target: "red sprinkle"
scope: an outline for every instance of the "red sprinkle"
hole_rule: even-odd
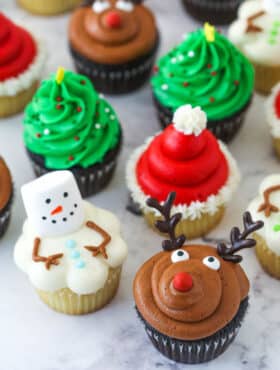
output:
[[[62,105],[58,104],[56,105],[56,109],[60,110],[62,107]]]
[[[216,71],[212,71],[211,74],[212,76],[216,76],[217,74],[217,72]]]
[[[211,64],[207,64],[207,68],[210,68],[208,69],[212,68],[212,65]]]
[[[96,112],[95,115],[97,118],[99,116],[99,112]]]
[[[74,158],[71,154],[69,157],[70,162],[71,161],[75,160],[74,159]]]
[[[174,77],[174,75],[175,74],[171,73],[169,75],[170,78]]]
[[[85,85],[86,83],[86,81],[85,80],[81,80],[80,83],[80,84]]]
[[[80,140],[79,136],[75,136],[74,139],[75,141],[79,141]]]
[[[239,85],[239,81],[237,80],[235,80],[234,83],[237,87]]]
[[[82,110],[82,108],[78,106],[77,109],[76,107],[77,112],[81,112]]]
[[[39,138],[41,137],[41,134],[40,133],[36,133],[36,137]]]
[[[184,82],[183,85],[185,87],[189,86],[189,83],[188,82]]]
[[[215,98],[214,97],[210,97],[209,99],[211,103],[215,102]]]
[[[58,96],[56,99],[56,101],[60,102],[61,100],[62,102],[62,97]]]
[[[155,66],[154,65],[153,70],[156,74],[159,70],[159,67],[158,66]]]

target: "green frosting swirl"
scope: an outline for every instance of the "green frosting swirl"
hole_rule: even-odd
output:
[[[82,75],[80,75],[66,70],[62,83],[58,84],[54,75],[42,82],[32,101],[25,110],[24,127],[24,143],[29,150],[44,157],[46,167],[50,169],[66,169],[76,166],[86,168],[102,161],[108,151],[115,148],[119,143],[121,132],[119,121],[113,109],[94,89],[89,79]]]
[[[151,81],[154,94],[158,101],[164,106],[174,111],[182,105],[187,104],[194,106],[199,106],[206,112],[208,119],[213,121],[223,119],[235,114],[245,107],[251,98],[254,87],[254,71],[252,66],[248,60],[223,36],[215,31],[215,41],[211,42],[207,41],[204,30],[199,30],[187,35],[186,39],[180,44],[159,60],[154,76]]]

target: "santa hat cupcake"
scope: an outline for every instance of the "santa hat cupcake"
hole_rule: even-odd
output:
[[[277,156],[280,157],[280,83],[278,83],[273,89],[271,94],[267,101],[266,106],[266,114],[267,120],[269,125],[274,147],[276,152]]]
[[[176,232],[185,234],[189,239],[204,235],[217,225],[223,215],[226,205],[230,200],[239,183],[240,177],[239,171],[235,161],[224,144],[217,140],[210,131],[206,129],[207,120],[206,115],[200,107],[192,108],[189,104],[179,108],[174,114],[173,123],[166,128],[163,132],[148,140],[145,144],[134,151],[127,165],[127,183],[133,201],[139,205],[148,223],[153,226],[159,215],[155,210],[151,210],[146,204],[147,198],[152,197],[164,202],[170,192],[175,191],[177,195],[172,208],[172,214],[179,212],[182,213],[182,218],[177,227]]]
[[[27,31],[11,22],[4,14],[0,12],[0,98],[0,118],[12,115],[21,111],[31,99],[37,87],[42,69],[44,65],[45,57],[45,51],[43,45],[37,40]]]

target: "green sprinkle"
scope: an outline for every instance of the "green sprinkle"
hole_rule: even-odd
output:
[[[273,22],[273,26],[276,27],[280,27],[280,21],[278,20],[277,20]]]
[[[269,44],[274,45],[276,44],[276,40],[274,39],[269,39],[268,42]]]
[[[277,36],[278,34],[278,30],[276,29],[274,29],[270,31],[270,35],[273,36]]]
[[[278,232],[280,231],[280,224],[276,224],[275,226],[274,224],[273,231]]]

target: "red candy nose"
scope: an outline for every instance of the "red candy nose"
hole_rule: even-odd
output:
[[[63,207],[61,206],[56,207],[54,210],[51,211],[51,215],[54,215],[59,213],[63,211]]]
[[[120,14],[114,11],[110,11],[106,16],[106,23],[108,27],[113,28],[119,28],[121,26],[122,22]]]
[[[183,292],[187,292],[192,288],[193,284],[193,280],[191,275],[186,272],[180,272],[175,275],[173,279],[173,287],[178,291]]]

